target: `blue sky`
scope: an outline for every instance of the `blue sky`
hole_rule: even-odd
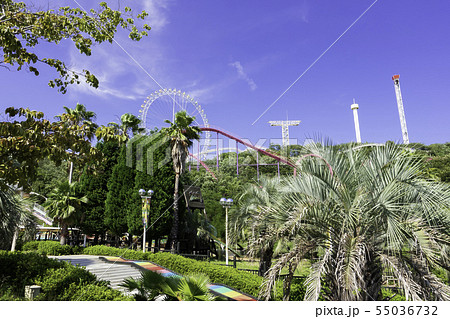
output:
[[[62,106],[74,107],[77,101],[96,113],[99,124],[107,124],[127,112],[139,115],[140,106],[151,93],[162,88],[175,88],[190,94],[202,106],[211,125],[225,130],[256,144],[259,139],[281,138],[281,128],[269,126],[268,121],[289,119],[302,121],[300,125],[290,129],[290,137],[302,144],[305,138],[319,135],[330,139],[335,143],[354,141],[355,136],[351,106],[354,97],[358,103],[362,142],[401,141],[401,131],[392,76],[399,73],[410,141],[428,144],[449,142],[450,90],[450,22],[450,2],[442,0],[416,1],[360,0],[243,0],[151,0],[145,1],[110,1],[112,8],[129,6],[136,10],[145,9],[150,15],[146,21],[152,28],[148,37],[134,43],[121,31],[116,38],[118,44],[105,44],[96,46],[91,57],[80,56],[70,41],[58,45],[42,44],[35,50],[43,55],[60,58],[74,69],[89,69],[100,78],[100,88],[96,90],[83,85],[69,87],[68,93],[64,95],[49,87],[46,82],[56,74],[42,66],[39,78],[28,72],[0,70],[2,98],[1,109],[11,106],[43,110],[49,119],[63,111]],[[50,1],[34,0],[37,6],[54,8],[61,4],[90,9],[98,2],[81,0]],[[274,104],[272,104],[372,3],[371,9],[363,16]],[[260,116],[271,105],[270,110]]]

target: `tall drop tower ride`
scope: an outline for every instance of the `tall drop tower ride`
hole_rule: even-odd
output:
[[[355,100],[353,100],[353,104],[351,106],[352,111],[353,109],[354,123],[355,127],[356,139],[357,143],[361,143],[361,137],[359,123],[358,115],[358,111],[359,105],[355,103]]]
[[[398,108],[401,127],[402,131],[403,143],[405,144],[409,144],[409,140],[407,128],[406,124],[405,115],[401,93],[399,79],[399,75],[395,75],[391,78],[394,82],[395,90],[397,101]]]

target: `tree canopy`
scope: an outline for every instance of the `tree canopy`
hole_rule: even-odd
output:
[[[139,29],[129,7],[125,7],[124,13],[112,9],[104,2],[100,2],[98,10],[91,9],[88,13],[80,8],[62,7],[55,10],[40,10],[24,3],[10,0],[3,0],[0,5],[0,46],[3,52],[3,58],[0,62],[0,66],[6,68],[15,67],[19,71],[24,68],[38,76],[40,65],[46,65],[57,72],[58,77],[49,81],[49,86],[57,87],[60,92],[65,93],[68,85],[75,83],[80,84],[82,79],[91,86],[98,88],[99,80],[88,70],[77,71],[69,69],[65,63],[57,58],[43,56],[34,49],[41,43],[51,43],[56,45],[65,39],[70,39],[82,55],[91,56],[91,46],[105,42],[113,43],[118,27],[129,31],[129,38],[138,42],[142,37],[148,35],[149,26],[145,24]],[[144,10],[135,17],[139,20],[143,20],[148,14]]]

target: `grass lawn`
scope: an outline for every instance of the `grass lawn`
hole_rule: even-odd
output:
[[[259,261],[243,260],[237,260],[237,269],[245,269],[258,270],[259,266]],[[306,276],[309,274],[310,270],[310,265],[311,265],[309,260],[302,260],[300,264],[298,266],[294,273],[295,276]],[[212,260],[211,263],[220,265],[224,265],[226,263],[223,261]],[[282,274],[287,274],[288,270],[287,269],[283,269],[281,273]],[[278,261],[275,259],[273,260],[272,261],[272,266]],[[229,265],[233,265],[233,260],[229,260]]]

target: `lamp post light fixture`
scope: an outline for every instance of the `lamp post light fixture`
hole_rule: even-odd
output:
[[[150,208],[151,198],[154,192],[155,191],[151,190],[146,191],[143,189],[139,189],[139,194],[142,200],[142,218],[144,230],[143,233],[143,251],[145,254],[146,244],[146,233],[148,221],[149,211],[150,213]]]
[[[220,204],[224,207],[226,212],[225,225],[225,239],[226,245],[225,249],[226,259],[226,265],[228,265],[228,222],[228,208],[232,206],[233,205],[233,201],[231,198],[227,199],[225,198],[221,198],[220,200]]]

